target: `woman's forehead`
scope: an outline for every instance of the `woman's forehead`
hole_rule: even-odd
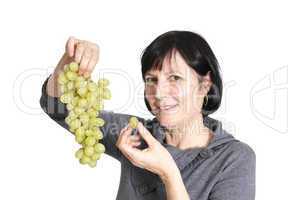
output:
[[[163,62],[162,65],[161,70],[156,69],[152,69],[147,72],[146,75],[155,75],[159,73],[167,74],[174,73],[178,73],[184,75],[188,73],[190,73],[190,68],[185,61],[181,55],[177,52],[170,57],[171,58],[166,57]]]

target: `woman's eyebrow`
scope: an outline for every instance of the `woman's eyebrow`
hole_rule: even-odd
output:
[[[147,75],[152,76],[156,76],[152,74],[153,73],[148,72],[144,75],[147,76]]]
[[[180,74],[181,75],[183,74],[179,71],[173,71],[165,73],[165,75],[176,74]],[[156,75],[150,72],[148,72],[144,75],[146,76],[148,75],[151,76],[156,76]]]

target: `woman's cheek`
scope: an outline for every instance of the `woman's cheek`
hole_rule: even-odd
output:
[[[154,93],[152,93],[150,89],[146,89],[145,92],[145,97],[152,110],[156,109],[155,108],[155,97]]]
[[[182,112],[185,113],[191,113],[192,109],[193,111],[194,106],[192,105],[193,103],[193,95],[189,87],[184,87],[180,90],[182,91],[179,91],[178,95],[181,102],[182,108]]]
[[[187,92],[185,87],[181,87],[179,86],[175,88],[174,87],[173,94],[174,98],[176,99],[180,107],[179,113],[180,112],[185,112],[186,109],[187,97],[186,91]]]

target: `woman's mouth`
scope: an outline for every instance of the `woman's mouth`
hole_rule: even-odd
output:
[[[160,107],[159,112],[169,112],[173,110],[178,106],[176,105],[166,105],[168,106],[164,106]]]

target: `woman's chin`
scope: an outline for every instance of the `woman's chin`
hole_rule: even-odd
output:
[[[160,123],[160,125],[164,126],[165,127],[172,127],[178,124],[179,119],[180,121],[179,116],[181,119],[181,115],[179,115],[178,110],[170,110],[172,111],[164,112],[160,112],[160,111],[156,113],[155,114],[155,115],[157,119]]]
[[[160,117],[160,116],[157,118],[160,123],[161,126],[168,127],[172,127],[176,125],[177,124],[175,118],[173,117]]]

